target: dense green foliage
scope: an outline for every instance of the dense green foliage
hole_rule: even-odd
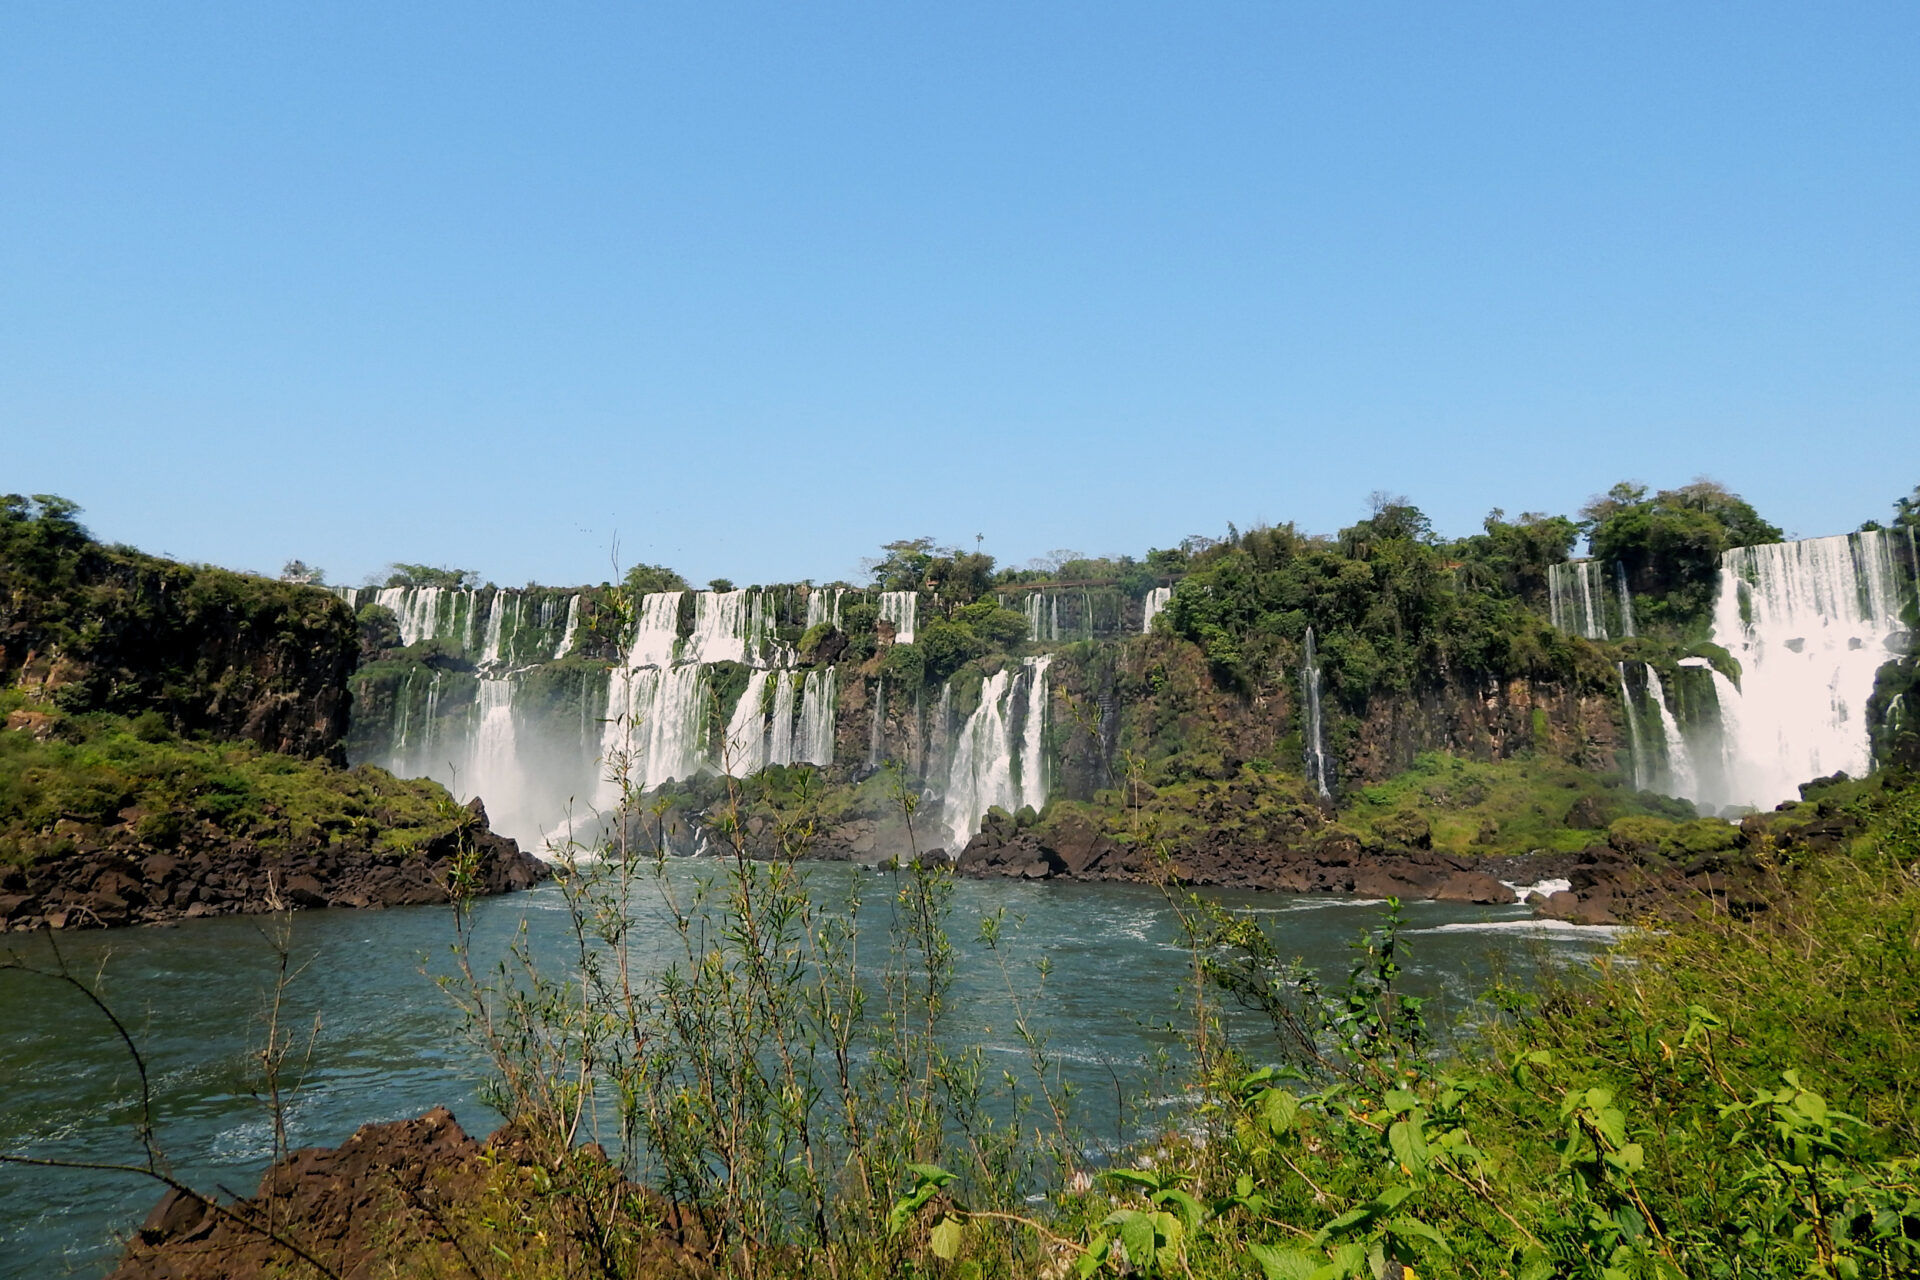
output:
[[[1402,503],[1389,503],[1332,542],[1299,534],[1291,525],[1249,531],[1201,551],[1167,607],[1171,628],[1203,649],[1218,680],[1248,692],[1298,678],[1307,629],[1313,628],[1328,688],[1354,712],[1375,692],[1404,693],[1458,676],[1528,676],[1545,679],[1576,679],[1593,660],[1503,584],[1529,585],[1565,546],[1564,529],[1546,520],[1511,526],[1490,517],[1486,534],[1449,547],[1434,541],[1420,512]]]
[[[175,562],[95,541],[77,520],[78,507],[55,496],[0,495],[0,680],[29,684],[66,711],[160,712],[174,729],[228,735],[258,733],[303,753],[326,750],[333,738],[313,731],[311,703],[324,702],[351,669],[357,648],[353,618],[341,602],[321,588]],[[258,706],[284,702],[288,713],[264,726],[251,715]]]
[[[455,829],[465,816],[438,783],[400,780],[367,765],[352,770],[262,750],[252,744],[177,737],[155,710],[131,718],[100,712],[70,715],[41,707],[21,729],[0,730],[0,862],[24,862],[65,853],[97,838],[101,829],[125,825],[139,845],[158,849],[193,843],[195,827],[205,823],[225,839],[246,838],[265,850],[297,840],[345,837],[380,848],[409,850]],[[0,713],[22,710],[28,704],[19,690],[0,694]]]
[[[1648,498],[1645,487],[1622,482],[1581,510],[1594,559],[1624,567],[1642,626],[1653,628],[1669,627],[1676,633],[1699,632],[1710,615],[1717,583],[1719,554],[1728,549],[1782,540],[1782,529],[1763,520],[1748,503],[1711,481],[1699,480],[1677,489],[1661,491]]]
[[[433,587],[461,590],[473,589],[479,586],[478,574],[470,570],[397,562],[390,565],[388,574],[383,584],[387,587]]]

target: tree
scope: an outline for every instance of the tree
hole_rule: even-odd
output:
[[[310,566],[298,559],[291,559],[284,564],[280,576],[281,581],[292,583],[318,585],[324,583],[324,570],[316,566]]]
[[[435,587],[465,590],[477,588],[479,584],[477,573],[471,570],[395,562],[389,566],[389,574],[384,585],[388,587]]]
[[[624,576],[623,585],[632,596],[637,597],[652,593],[686,590],[688,585],[683,577],[666,566],[641,563],[633,566]]]
[[[876,589],[892,591],[918,591],[925,585],[927,570],[935,558],[935,544],[931,536],[893,541],[882,545],[883,557],[868,564]]]

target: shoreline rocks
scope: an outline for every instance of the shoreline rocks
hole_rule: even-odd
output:
[[[483,805],[474,801],[463,829],[451,829],[411,853],[373,847],[373,840],[339,836],[271,843],[229,835],[210,825],[184,832],[164,850],[139,843],[125,827],[75,832],[77,851],[38,860],[24,867],[0,864],[0,933],[39,929],[108,928],[205,917],[328,907],[377,908],[444,903],[463,837],[478,854],[475,892],[490,895],[530,888],[553,873],[545,863],[488,829]]]

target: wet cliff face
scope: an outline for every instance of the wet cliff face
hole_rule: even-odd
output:
[[[337,755],[348,724],[347,680],[359,656],[355,622],[347,606],[324,590],[220,570],[185,565],[94,542],[79,531],[12,551],[0,565],[0,681],[53,700],[65,711],[160,712],[176,731],[251,740],[270,750],[304,756]]]
[[[1167,637],[1146,635],[1121,646],[1066,652],[1055,666],[1052,718],[1058,792],[1080,800],[1119,782],[1133,766],[1154,783],[1230,778],[1247,761],[1269,761],[1297,773],[1306,755],[1300,688],[1281,678],[1247,693],[1220,687],[1198,647]],[[1358,714],[1330,704],[1325,708],[1327,747],[1337,788],[1381,782],[1408,769],[1421,752],[1443,751],[1490,762],[1532,751],[1600,771],[1615,767],[1617,696],[1578,679],[1566,682],[1479,678],[1443,678],[1416,692],[1374,694]]]

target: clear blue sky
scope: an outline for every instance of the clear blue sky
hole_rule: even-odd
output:
[[[99,535],[190,558],[267,571],[298,555],[354,582],[396,558],[467,566],[498,582],[600,580],[617,529],[622,555],[746,582],[849,576],[881,540],[926,533],[1019,563],[1054,548],[1139,553],[1191,533],[1290,519],[1315,532],[1353,522],[1373,489],[1408,493],[1449,534],[1471,531],[1491,506],[1568,512],[1622,477],[1667,486],[1709,473],[1803,536],[1851,529],[1920,479],[1920,5],[810,4],[58,4],[15,0],[0,10],[0,489],[71,496]]]

